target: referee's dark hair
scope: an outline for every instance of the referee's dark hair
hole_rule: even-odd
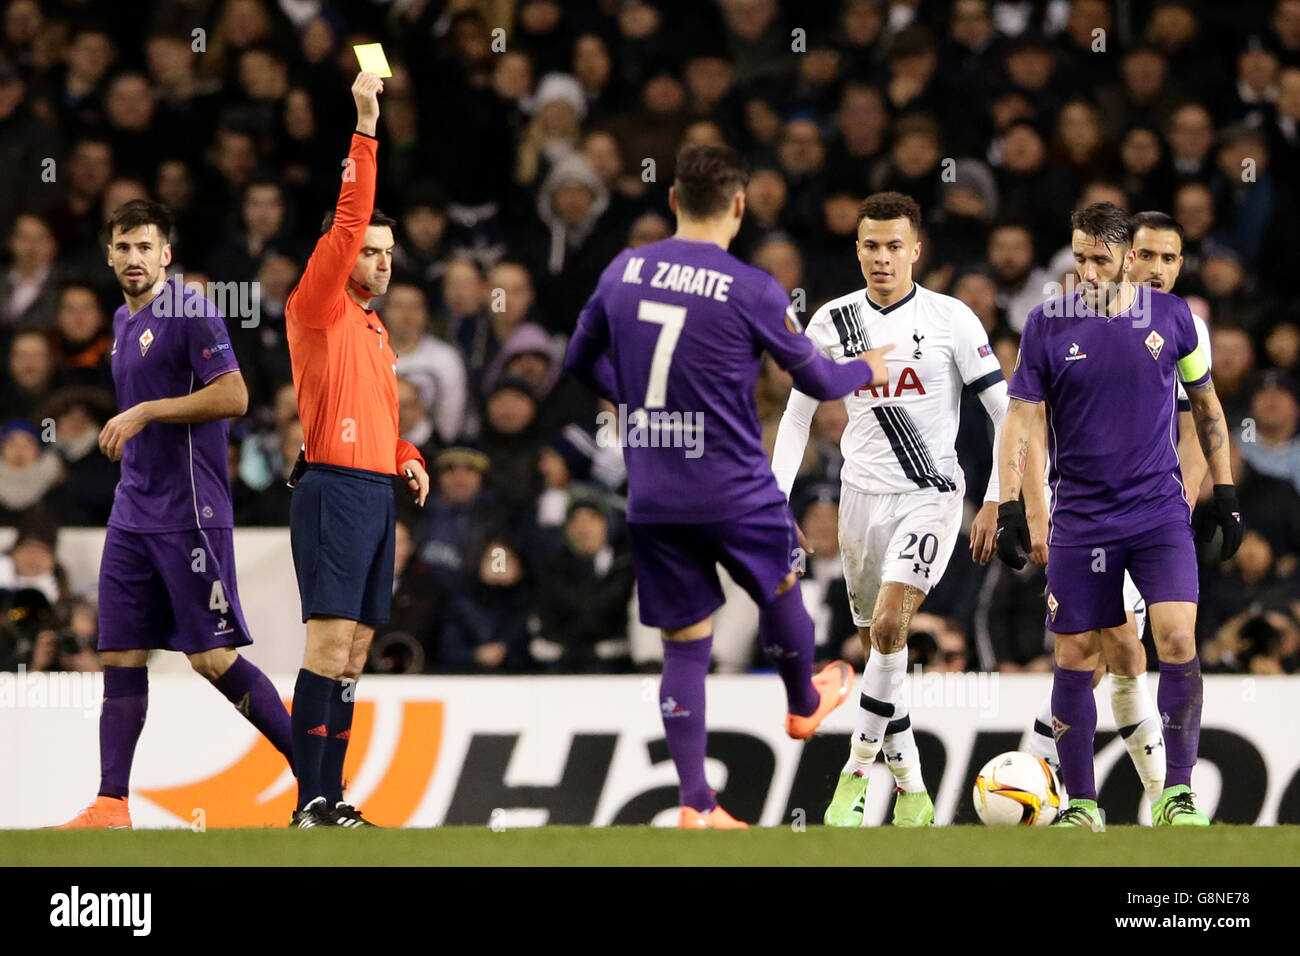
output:
[[[1137,229],[1144,228],[1161,231],[1174,231],[1182,242],[1185,238],[1183,227],[1172,215],[1159,211],[1144,211],[1136,214],[1132,217],[1133,233],[1135,237]]]
[[[1126,211],[1114,203],[1104,201],[1095,203],[1075,212],[1071,216],[1071,229],[1080,231],[1089,236],[1094,237],[1108,244],[1131,245],[1134,232],[1133,220]]]
[[[142,226],[155,225],[165,241],[169,243],[173,225],[173,219],[170,209],[164,204],[153,200],[135,199],[125,203],[114,211],[105,228],[105,244],[110,242],[115,231],[120,229],[125,233]]]
[[[748,163],[740,153],[730,147],[705,145],[683,147],[676,159],[674,185],[679,211],[688,218],[707,219],[723,213],[728,207],[736,193],[748,185],[750,174]]]
[[[379,210],[375,208],[369,222],[369,226],[386,226],[395,230],[398,221]],[[320,234],[325,235],[330,229],[334,221],[336,210],[331,208],[323,217]]]

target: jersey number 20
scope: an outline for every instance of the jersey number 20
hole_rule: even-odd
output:
[[[647,409],[663,408],[666,401],[667,380],[672,359],[686,316],[686,308],[648,300],[640,300],[637,319],[655,323],[661,326],[652,359],[648,384],[643,407]]]

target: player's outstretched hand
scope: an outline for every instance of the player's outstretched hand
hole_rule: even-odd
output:
[[[996,549],[999,559],[1015,570],[1022,570],[1027,560],[1024,555],[1031,552],[1031,540],[1023,502],[1018,499],[1002,503],[998,508],[996,543]]]
[[[411,459],[401,465],[407,481],[408,488],[419,507],[423,507],[430,487],[430,481],[427,471],[418,459]]]
[[[1242,542],[1243,534],[1240,517],[1240,509],[1234,485],[1227,484],[1213,486],[1213,504],[1201,513],[1198,526],[1198,537],[1204,543],[1212,539],[1216,529],[1222,529],[1222,539],[1219,560],[1226,561],[1234,555]]]
[[[855,357],[868,364],[872,370],[873,374],[870,386],[879,386],[887,384],[889,380],[888,368],[883,355],[893,350],[894,345],[890,344],[877,348],[868,350]]]
[[[989,500],[981,506],[972,523],[970,546],[973,560],[982,565],[986,565],[994,554],[997,537],[997,503]]]
[[[379,116],[378,94],[383,91],[383,80],[374,74],[362,72],[356,78],[352,86],[352,93],[356,106],[359,127],[369,127],[363,131],[372,133]]]

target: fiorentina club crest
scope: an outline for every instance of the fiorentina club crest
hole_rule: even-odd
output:
[[[1164,344],[1164,339],[1153,329],[1144,341],[1144,343],[1152,355],[1153,359],[1158,359]]]
[[[1050,619],[1054,622],[1056,613],[1059,607],[1059,603],[1053,594],[1049,593],[1047,599],[1047,606]]]
[[[1052,727],[1053,737],[1055,741],[1059,741],[1062,736],[1067,732],[1070,726],[1059,720],[1057,717],[1053,716],[1052,721]]]
[[[145,356],[148,350],[155,338],[154,334],[151,329],[146,329],[139,338],[139,343],[142,356]]]

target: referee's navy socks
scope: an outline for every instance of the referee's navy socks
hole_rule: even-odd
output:
[[[337,683],[332,695],[327,723],[328,736],[326,740],[320,778],[327,804],[332,807],[343,799],[343,781],[344,763],[353,720],[356,680],[345,678]]]
[[[290,717],[273,685],[263,672],[244,657],[237,655],[233,664],[212,683],[284,756],[292,768],[292,731]]]
[[[317,797],[325,795],[322,785],[322,768],[328,737],[327,725],[332,697],[339,693],[339,682],[303,668],[299,671],[296,683],[291,717],[293,736],[294,769],[298,782],[298,810]]]

